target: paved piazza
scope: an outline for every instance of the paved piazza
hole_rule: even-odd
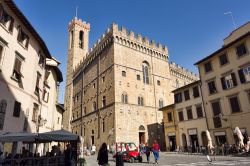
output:
[[[158,165],[163,166],[168,166],[172,165],[177,166],[188,166],[192,165],[197,166],[214,165],[219,166],[232,166],[239,165],[239,166],[243,165],[250,166],[250,157],[242,157],[216,156],[214,161],[214,157],[213,160],[211,164],[207,161],[206,156],[190,155],[174,154],[164,153],[164,152],[160,154],[160,160]],[[156,165],[154,164],[153,163],[153,157],[151,154],[151,163],[145,163],[146,159],[144,155],[143,159],[143,163],[131,163],[125,162],[124,165],[129,166],[136,165],[140,166],[149,165]],[[93,156],[87,156],[86,158],[87,162],[87,166],[94,166],[98,165],[97,162],[97,156],[95,155]],[[110,162],[109,162],[111,166],[115,166],[115,162],[110,155]]]

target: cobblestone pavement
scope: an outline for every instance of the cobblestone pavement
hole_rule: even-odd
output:
[[[234,165],[241,166],[250,166],[250,157],[239,157],[219,156],[211,157],[212,161],[213,160],[210,164],[205,156],[193,155],[172,154],[162,152],[161,154],[160,152],[160,160],[158,165],[163,166],[171,166],[169,165],[178,166],[204,166],[208,165],[225,166],[236,166]],[[137,165],[138,166],[144,166],[149,165],[147,166],[155,165],[153,162],[153,155],[151,155],[150,158],[151,162],[150,163],[146,163],[146,158],[147,157],[143,156],[143,163],[131,163],[125,162],[124,165],[127,166]],[[97,166],[97,157],[98,156],[95,155],[91,156],[86,156],[87,164],[87,166]],[[115,162],[110,154],[109,159],[109,163],[111,166],[115,166]]]

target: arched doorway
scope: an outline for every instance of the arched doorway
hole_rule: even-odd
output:
[[[201,134],[202,142],[202,146],[207,146],[208,144],[208,140],[206,134],[206,132],[204,130]]]
[[[182,139],[183,147],[186,151],[187,148],[187,143],[186,134],[183,133],[182,135]]]
[[[142,143],[145,144],[146,143],[145,140],[145,127],[142,125],[140,125],[139,128],[139,143],[142,144]]]

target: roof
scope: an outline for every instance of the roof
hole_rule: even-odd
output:
[[[165,106],[159,109],[159,111],[162,111],[168,108],[171,108],[175,106],[175,104],[171,104],[166,106]]]
[[[183,86],[172,91],[173,93],[177,91],[185,89],[191,86],[193,86],[200,83],[200,80],[196,80],[198,81],[195,81],[189,84]]]
[[[13,0],[4,0],[4,1],[8,6],[22,22],[23,24],[27,29],[34,37],[37,41],[41,47],[47,58],[52,58],[52,57],[45,43],[38,33],[31,24],[21,11],[19,9],[16,5]]]
[[[62,110],[63,113],[65,111],[64,106],[64,104],[58,104],[60,103],[56,104],[56,107]]]
[[[56,66],[51,66],[54,70],[57,76],[57,80],[58,82],[62,82],[63,80],[63,76],[61,70]]]
[[[226,45],[225,45],[221,48],[216,51],[210,55],[200,60],[193,65],[197,65],[207,60],[220,53],[226,49],[230,47],[239,41],[249,36],[250,35],[250,31],[248,31],[248,32],[241,36],[235,40],[231,42]]]

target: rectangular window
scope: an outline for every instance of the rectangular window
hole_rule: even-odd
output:
[[[39,55],[39,65],[42,67],[46,66],[45,65],[45,59],[43,55],[42,55],[40,51],[38,57]]]
[[[236,47],[236,52],[239,58],[240,57],[244,55],[247,54],[247,50],[245,44],[243,43],[239,45]]]
[[[38,118],[39,108],[38,104],[34,103],[33,108],[32,121],[37,122]]]
[[[43,101],[48,102],[49,98],[49,92],[46,90],[44,90],[43,93]]]
[[[211,62],[208,62],[204,64],[204,68],[206,73],[212,71],[212,67]]]
[[[172,113],[170,112],[166,115],[168,115],[168,122],[172,122],[173,121],[172,117]]]
[[[247,66],[239,70],[238,71],[239,76],[241,83],[250,82],[250,65]]]
[[[221,113],[219,101],[215,101],[217,102],[210,103],[212,104],[212,108],[214,117],[213,116],[214,127],[216,128],[220,128],[222,126],[221,121],[220,115]]]
[[[238,99],[238,97],[236,96],[232,97],[229,98],[229,99],[232,112],[232,113],[236,113],[241,111],[240,106]]]
[[[182,93],[178,93],[174,95],[175,101],[175,103],[179,103],[182,102]]]
[[[14,109],[13,116],[16,117],[20,117],[21,105],[21,103],[17,101],[15,101]]]
[[[19,26],[18,30],[18,34],[17,41],[21,44],[26,48],[28,48],[29,42],[29,36],[24,32],[20,26]]]
[[[14,67],[12,75],[12,79],[13,77],[16,81],[21,82],[22,73],[21,72],[22,61],[24,61],[18,56],[17,56],[14,63]]]
[[[37,76],[35,90],[35,94],[39,95],[40,87],[39,89],[41,75],[38,71],[37,74]]]
[[[227,89],[237,86],[237,83],[236,78],[234,73],[232,73],[226,76],[221,78],[221,82],[222,86],[223,89]]]
[[[209,82],[208,83],[209,93],[212,94],[217,93],[217,91],[214,80]]]
[[[186,101],[189,100],[190,100],[189,90],[185,90],[187,91],[184,91],[184,96]]]
[[[137,80],[141,80],[140,77],[140,75],[137,75]]]
[[[199,96],[199,91],[198,86],[194,87],[193,88],[193,94],[194,98],[200,97]]]
[[[12,17],[4,10],[2,5],[0,5],[0,23],[4,26],[11,32],[13,31],[13,27],[14,21],[13,17]]]
[[[219,55],[220,64],[221,66],[227,64],[228,62],[227,56],[228,55],[224,54],[220,56]]]
[[[159,85],[160,87],[161,83],[160,80],[157,80],[157,85]]]
[[[193,119],[192,108],[191,107],[186,109],[187,110],[187,114],[188,120]]]
[[[203,115],[202,106],[196,106],[197,117],[199,118],[203,117]]]
[[[122,76],[125,77],[126,77],[126,72],[124,71],[122,71]]]
[[[178,113],[179,119],[179,121],[184,121],[183,111],[179,111]]]
[[[105,119],[103,119],[102,126],[102,131],[104,134],[105,130]]]

